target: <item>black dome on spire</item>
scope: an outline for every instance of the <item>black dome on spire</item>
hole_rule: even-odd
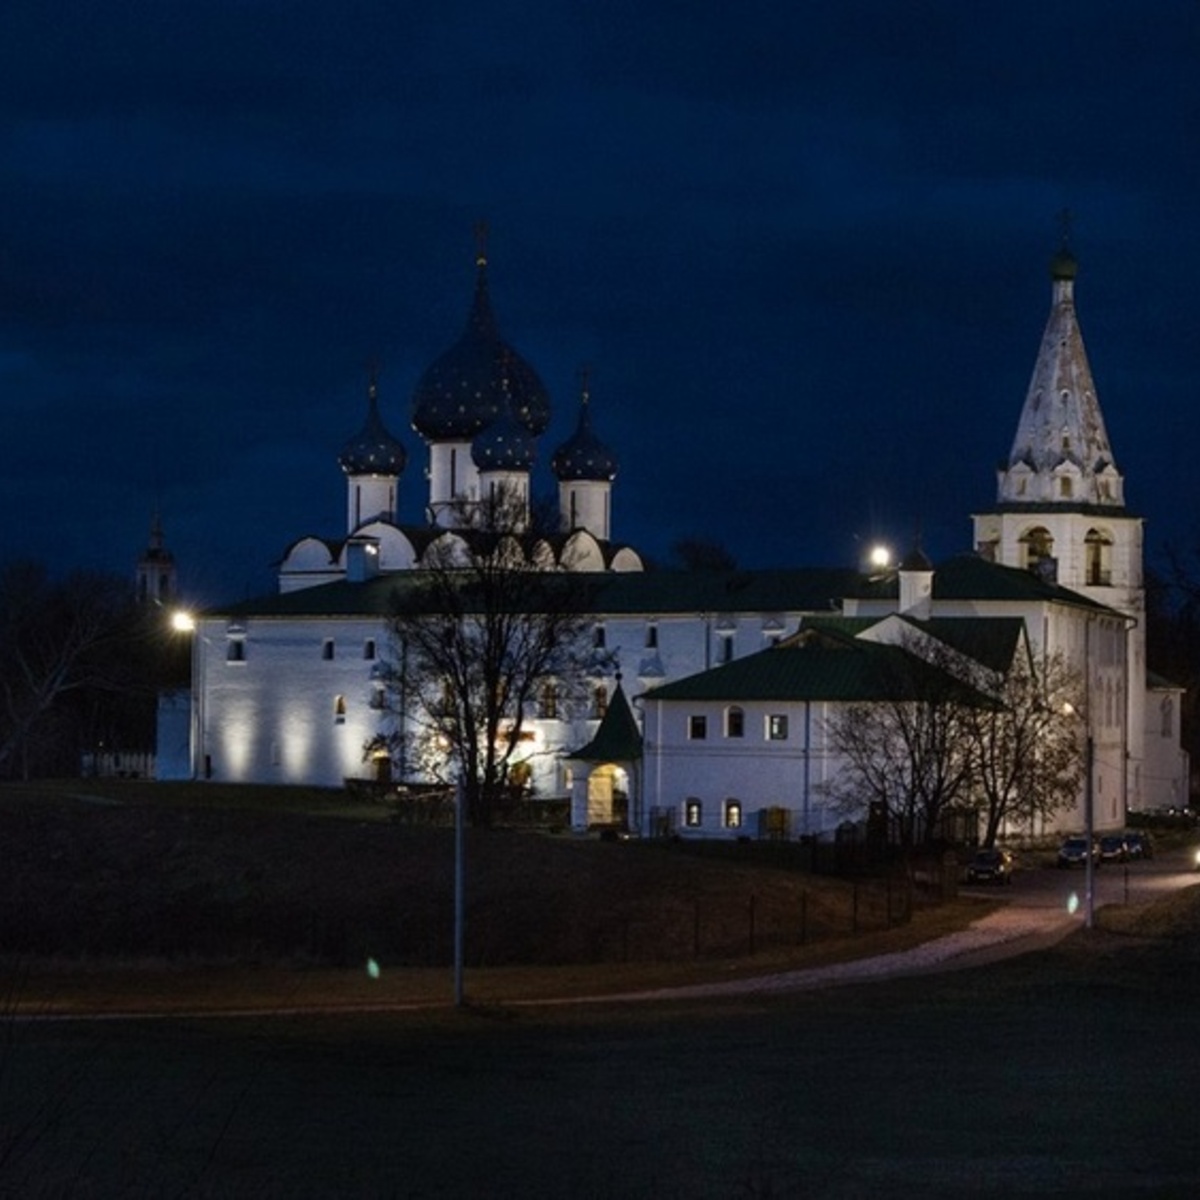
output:
[[[560,481],[600,481],[611,482],[617,474],[618,464],[616,456],[593,432],[591,427],[589,395],[585,389],[582,397],[579,418],[575,432],[554,453],[551,464],[553,472]]]
[[[535,437],[545,431],[551,418],[549,396],[535,370],[500,336],[490,302],[487,282],[486,259],[481,253],[477,260],[477,279],[472,307],[462,336],[423,372],[413,392],[412,427],[429,441],[472,438],[501,415],[509,404],[520,424]],[[506,376],[508,385],[507,399],[504,386]]]
[[[372,380],[368,390],[368,414],[362,429],[344,445],[338,456],[340,466],[346,475],[400,475],[406,465],[407,453],[403,444],[387,430],[378,411],[376,383]]]

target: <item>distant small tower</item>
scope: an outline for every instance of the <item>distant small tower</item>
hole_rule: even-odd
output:
[[[611,489],[619,467],[616,456],[594,433],[591,428],[588,374],[585,368],[581,373],[581,390],[580,411],[576,429],[572,436],[557,449],[552,459],[552,469],[559,482],[560,520],[564,531],[585,530],[603,542],[611,539]]]
[[[139,603],[163,606],[173,602],[177,594],[177,574],[174,556],[165,546],[160,516],[157,510],[153,516],[148,545],[137,561],[136,574],[136,593]]]
[[[362,429],[342,447],[338,461],[347,478],[347,533],[352,534],[365,523],[375,520],[396,521],[398,509],[398,484],[407,460],[407,453],[403,445],[386,429],[378,410],[377,371],[373,366],[368,383],[368,413]]]

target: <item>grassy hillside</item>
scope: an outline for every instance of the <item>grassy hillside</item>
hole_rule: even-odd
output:
[[[354,964],[369,958],[397,966],[440,966],[451,959],[454,861],[451,831],[398,826],[381,807],[354,806],[338,791],[157,784],[132,781],[73,781],[65,784],[0,787],[0,955],[25,961]],[[870,885],[810,876],[795,869],[794,847],[759,844],[691,846],[673,842],[614,842],[508,831],[467,832],[466,959],[473,966],[712,960],[783,949],[902,924],[910,917],[912,897],[899,883]]]

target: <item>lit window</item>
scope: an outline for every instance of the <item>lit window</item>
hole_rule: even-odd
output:
[[[693,715],[689,717],[689,739],[694,740],[704,740],[707,736],[707,718],[703,715]]]
[[[725,730],[726,736],[730,738],[740,738],[744,736],[745,719],[743,710],[738,707],[732,707],[726,711]]]
[[[344,696],[339,695],[335,698],[334,705],[334,713],[335,723],[344,725],[346,717],[346,702]]]
[[[787,714],[770,714],[767,718],[767,736],[770,741],[786,740],[789,735]]]
[[[723,817],[724,828],[733,829],[742,828],[742,806],[740,801],[731,799],[724,802]]]
[[[703,814],[703,806],[700,800],[690,796],[685,802],[685,827],[696,828],[702,826]]]

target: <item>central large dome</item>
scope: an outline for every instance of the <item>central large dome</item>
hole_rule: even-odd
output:
[[[508,408],[530,435],[543,434],[550,421],[550,398],[535,370],[501,337],[491,307],[488,289],[486,258],[481,254],[477,260],[477,276],[473,304],[462,336],[423,372],[414,390],[412,427],[428,441],[471,440]]]

